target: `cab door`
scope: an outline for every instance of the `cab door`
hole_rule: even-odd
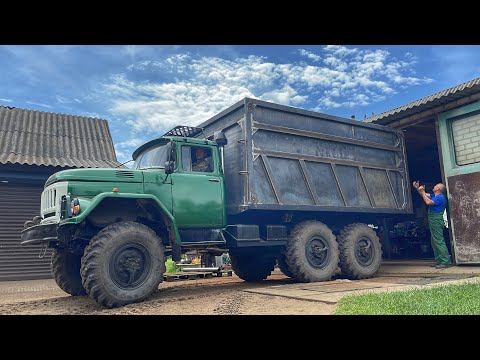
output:
[[[480,101],[463,107],[440,114],[438,119],[439,125],[444,172],[446,180],[451,231],[456,263],[461,264],[480,264],[480,137]]]
[[[172,186],[173,212],[178,228],[221,228],[225,226],[224,181],[218,165],[219,164],[218,153],[214,147],[211,147],[187,143],[183,144],[178,143],[180,159],[177,170],[172,175]],[[192,165],[195,160],[195,153],[198,148],[203,148],[211,165],[208,169],[202,169],[205,171],[194,171]]]

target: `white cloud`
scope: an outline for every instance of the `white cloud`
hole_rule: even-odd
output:
[[[53,107],[47,104],[40,103],[27,101],[26,103],[28,104],[44,107],[48,108],[52,108]]]
[[[348,67],[348,64],[344,61],[343,60],[332,55],[328,55],[324,60],[324,62],[326,65],[336,69],[337,70],[341,71],[345,71]]]
[[[356,48],[349,48],[345,46],[332,45],[328,45],[324,47],[324,51],[328,53],[330,53],[338,57],[342,58],[348,56],[354,55],[360,52],[360,50]]]
[[[275,70],[276,64],[267,62],[265,57],[250,56],[246,58],[238,58],[234,61],[217,58],[209,58],[205,57],[197,60],[193,60],[189,67],[195,80],[209,84],[216,83],[220,83],[231,86],[247,86],[252,89],[254,89],[271,86],[276,78]]]
[[[117,144],[118,148],[126,148],[137,147],[146,142],[147,141],[141,138],[136,138],[134,137],[122,142],[121,142]]]
[[[111,112],[116,116],[121,116],[127,119],[127,123],[132,126],[134,131],[141,131],[146,130],[152,133],[158,134],[180,124],[195,126],[224,109],[224,108],[245,97],[253,97],[252,93],[241,85],[232,87],[221,84],[217,84],[209,86],[182,81],[177,83],[157,84],[146,83],[142,84],[131,82],[124,78],[112,86],[108,86],[110,90],[114,89],[115,94],[122,93],[117,88],[120,84],[126,88],[124,93],[132,96],[122,96],[112,101]]]
[[[337,101],[332,99],[332,97],[325,97],[319,100],[319,104],[324,106],[328,108],[338,108],[342,107],[351,108],[357,106],[364,106],[370,104],[370,97],[365,94],[353,94],[351,98],[347,101]]]
[[[63,104],[70,104],[74,102],[81,103],[81,101],[77,99],[70,99],[63,96],[57,95],[56,94],[56,99],[58,103]]]
[[[0,98],[0,101],[7,102],[13,102],[13,100],[12,99]]]
[[[416,63],[417,58],[418,60],[417,56],[410,52],[406,52],[405,54],[405,58],[411,61],[415,61]]]
[[[57,95],[56,94],[56,98],[57,102],[61,103],[61,104],[70,102],[65,98],[61,96]]]
[[[384,100],[401,88],[431,82],[431,79],[415,77],[413,56],[407,53],[403,59],[393,59],[388,51],[353,48],[344,46],[331,45],[319,48],[320,55],[300,48],[297,53],[313,61],[309,64],[302,61],[290,63],[276,63],[263,56],[238,57],[233,60],[216,57],[203,57],[187,52],[133,63],[127,67],[127,74],[115,74],[98,86],[90,95],[90,99],[108,103],[110,118],[127,123],[131,128],[131,138],[116,145],[122,150],[136,146],[134,139],[147,139],[152,136],[157,136],[179,124],[196,126],[244,97],[258,98],[284,104],[310,106],[311,110],[363,106]],[[162,80],[152,76],[150,81],[135,80],[141,71],[146,75],[160,75]],[[126,55],[132,55],[133,49],[125,49]]]
[[[107,119],[108,117],[109,116],[99,114],[95,112],[80,112],[80,116],[95,118],[100,119]]]
[[[315,62],[317,62],[321,60],[321,56],[318,55],[308,51],[304,49],[299,49],[298,51],[300,55],[306,57]]]
[[[282,89],[278,89],[270,91],[263,94],[260,98],[263,100],[269,101],[286,105],[290,105],[292,104],[297,105],[303,103],[307,98],[307,96],[303,96],[299,95],[297,91],[289,85],[285,85]]]

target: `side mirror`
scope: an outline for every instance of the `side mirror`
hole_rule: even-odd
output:
[[[226,137],[224,131],[221,131],[214,133],[214,137],[215,141],[216,142],[218,146],[222,147],[226,145],[227,145],[228,142]]]
[[[175,166],[175,162],[173,161],[169,161],[165,162],[165,172],[168,176],[168,174],[172,174],[174,171]]]

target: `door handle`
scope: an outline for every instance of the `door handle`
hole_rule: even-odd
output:
[[[209,178],[209,181],[212,182],[219,182],[221,181],[217,178]]]

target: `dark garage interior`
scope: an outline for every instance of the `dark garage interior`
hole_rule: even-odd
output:
[[[441,182],[447,185],[447,177],[451,180],[451,163],[444,169],[444,157],[451,157],[447,154],[442,154],[440,149],[454,149],[451,139],[444,136],[446,131],[450,134],[450,130],[446,129],[445,117],[448,113],[450,119],[479,110],[475,104],[479,104],[480,98],[480,77],[414,101],[404,105],[367,118],[364,122],[390,126],[404,132],[410,182],[408,192],[411,196],[414,214],[401,217],[397,216],[386,219],[380,226],[379,235],[383,241],[382,247],[384,259],[433,259],[433,254],[428,226],[427,213],[428,207],[412,186],[411,182],[418,180],[425,188],[427,192],[431,192],[434,185]],[[457,264],[456,253],[459,249],[459,237],[453,235],[452,225],[456,220],[456,213],[448,213],[452,211],[451,204],[454,194],[447,192],[447,219],[448,228],[444,228],[444,236],[453,262]],[[463,263],[477,262],[470,255],[466,254]],[[466,239],[460,240],[469,246],[471,245]],[[476,254],[475,248],[467,251],[472,251]],[[470,221],[478,221],[475,217]],[[474,174],[477,170],[471,170]],[[444,134],[441,138],[440,133]]]
[[[428,208],[415,189],[410,186],[410,191],[414,213],[411,215],[386,219],[389,234],[384,244],[384,258],[389,259],[433,259],[433,252],[430,243],[430,233],[428,227],[427,213]],[[438,144],[435,118],[434,117],[402,129],[405,137],[409,175],[411,182],[418,180],[425,188],[430,193],[434,185],[442,181],[442,175]],[[448,229],[444,228],[444,234],[447,246],[452,255]],[[385,234],[381,234],[385,240]]]

